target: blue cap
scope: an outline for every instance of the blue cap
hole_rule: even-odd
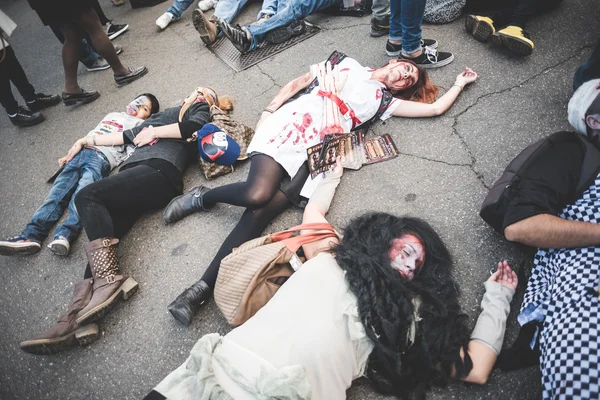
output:
[[[231,165],[236,162],[240,154],[240,148],[237,142],[224,131],[218,127],[212,124],[205,124],[197,133],[199,153],[203,160],[220,165]]]

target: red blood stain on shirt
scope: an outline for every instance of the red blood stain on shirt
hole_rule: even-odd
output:
[[[312,117],[309,113],[303,114],[302,124],[294,122],[287,124],[283,127],[282,132],[288,131],[285,136],[277,147],[279,147],[284,144],[293,137],[292,144],[297,146],[301,141],[305,144],[308,144],[308,140],[312,138],[306,139],[306,129],[314,122]],[[268,143],[274,143],[281,135],[281,134],[271,139],[270,139]],[[312,129],[315,131],[317,130],[314,128]]]
[[[382,91],[379,87],[376,91],[376,99],[378,100],[382,98]]]

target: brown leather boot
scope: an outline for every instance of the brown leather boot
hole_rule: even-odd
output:
[[[195,28],[200,35],[201,40],[208,46],[209,46],[215,42],[217,38],[219,33],[219,29],[217,24],[217,20],[215,16],[207,17],[205,13],[198,9],[194,9],[192,15],[192,21]]]
[[[23,341],[20,345],[21,349],[29,353],[43,355],[53,354],[61,352],[73,346],[78,343],[82,346],[89,344],[98,339],[99,335],[98,325],[93,324],[81,326],[76,323],[76,317],[78,312],[86,306],[92,297],[92,283],[91,279],[86,279],[79,282],[75,285],[73,296],[68,308],[67,314],[62,316],[56,324],[43,333],[30,339]]]
[[[84,325],[94,321],[105,315],[114,304],[118,301],[120,296],[125,300],[129,299],[135,292],[138,288],[138,284],[134,279],[120,273],[117,255],[117,245],[119,240],[115,238],[102,238],[93,241],[85,245],[87,255],[93,278],[93,295],[86,307],[79,311],[76,322],[80,325]]]

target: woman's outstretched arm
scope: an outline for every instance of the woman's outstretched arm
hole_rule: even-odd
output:
[[[257,128],[263,121],[273,113],[287,101],[301,90],[307,87],[312,81],[314,76],[312,72],[309,72],[289,82],[282,88],[265,109],[262,114],[260,119],[257,124]]]
[[[450,108],[457,98],[464,87],[465,86],[475,81],[477,77],[477,73],[467,67],[466,70],[457,76],[455,83],[447,92],[433,103],[429,104],[412,101],[402,101],[392,113],[393,116],[400,117],[430,117],[442,115]]]
[[[316,189],[305,208],[302,221],[303,224],[312,223],[327,223],[325,216],[328,211],[336,189],[339,184],[343,171],[339,156],[336,160],[336,166],[333,171],[328,172],[323,180]],[[320,251],[330,248],[332,244],[337,243],[339,239],[333,238],[328,238],[319,241],[303,245],[303,250],[307,259],[314,257]]]
[[[485,284],[486,290],[481,305],[482,311],[471,335],[471,339],[468,345],[468,353],[472,361],[473,367],[469,374],[461,380],[473,383],[482,384],[486,383],[496,361],[497,357],[501,350],[505,332],[507,318],[510,311],[510,302],[514,294],[518,281],[517,275],[510,267],[507,262],[498,262],[498,269],[488,280]],[[461,357],[465,357],[461,349]]]

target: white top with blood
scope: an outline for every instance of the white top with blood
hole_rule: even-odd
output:
[[[285,168],[290,177],[294,177],[300,167],[307,158],[306,149],[320,142],[320,132],[324,116],[324,98],[317,95],[318,85],[312,92],[284,105],[264,121],[257,130],[248,148],[248,152],[259,152],[270,156]],[[383,84],[375,80],[371,80],[372,70],[362,66],[355,60],[347,57],[339,65],[340,71],[347,71],[348,77],[339,97],[352,109],[359,120],[363,123],[369,120],[376,114],[381,102]],[[384,120],[389,118],[401,100],[394,99],[380,119]],[[316,185],[309,178],[301,194],[305,197],[310,197]],[[348,132],[352,127],[352,120],[342,118],[342,125]]]

